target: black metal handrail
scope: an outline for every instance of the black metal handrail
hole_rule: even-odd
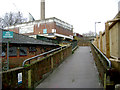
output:
[[[31,58],[29,58],[23,61],[22,65],[24,68],[25,63],[29,61],[29,65],[30,63],[30,61],[41,56],[51,53],[57,51],[66,47],[67,46],[62,46],[64,47],[61,47],[51,50],[47,52],[45,52],[36,56],[35,56]]]

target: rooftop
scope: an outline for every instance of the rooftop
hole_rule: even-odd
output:
[[[11,43],[24,44],[34,44],[47,45],[57,45],[52,43],[51,43],[40,40],[34,39],[36,38],[28,37],[27,35],[19,34],[13,32],[13,38],[8,38],[10,39],[4,38],[5,39],[0,38],[0,42],[5,43],[7,43],[9,41]],[[0,30],[0,36],[2,36],[2,31],[9,31],[7,30]]]
[[[57,25],[67,29],[72,30],[73,29],[73,25],[71,25],[55,17],[51,17],[53,18],[47,18],[44,20],[38,20],[27,22],[20,24],[18,24],[4,28],[6,29],[10,28],[9,29],[15,28],[24,27],[25,25],[29,25],[42,24],[53,22],[57,23],[55,24]]]

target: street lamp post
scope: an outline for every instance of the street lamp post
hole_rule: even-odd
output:
[[[98,23],[102,23],[100,22],[95,22],[95,38],[96,36],[96,24]]]

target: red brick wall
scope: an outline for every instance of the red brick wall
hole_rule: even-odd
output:
[[[20,56],[19,53],[19,47],[18,49],[19,45],[18,47],[16,45],[17,49],[17,56],[10,56],[9,59],[9,64],[10,68],[21,67],[24,60],[32,57],[40,54],[52,49],[57,48],[54,46],[42,46],[40,45],[36,46],[37,51],[35,52],[36,51],[32,52],[34,51],[29,51],[29,46],[31,45],[27,46],[23,46],[23,47],[27,47],[27,55],[25,56]],[[4,57],[2,57],[2,62],[3,66],[6,65],[4,64],[6,60],[7,62],[7,53],[6,51],[6,56]],[[33,59],[31,62],[34,61]]]
[[[73,37],[73,32],[67,29],[62,28],[64,27],[56,26],[56,23],[54,22],[48,22],[50,23],[46,23],[47,34],[48,33],[52,33],[52,29],[56,29],[56,33],[59,34],[66,35],[67,36],[72,35]],[[33,34],[43,34],[43,29],[45,29],[45,24],[40,24],[39,27],[37,23],[35,26],[34,24],[34,33]],[[15,29],[10,29],[10,31],[15,31],[13,32],[19,33],[19,28],[13,28]],[[39,32],[40,32],[41,33],[39,33]]]
[[[39,27],[38,24],[34,25],[34,34],[39,34],[40,31],[40,34],[43,34],[43,29],[45,29],[45,24],[40,24]],[[56,28],[54,27],[55,23],[47,23],[46,25],[47,33],[52,33],[52,29]]]
[[[19,28],[12,28],[14,29],[9,29],[9,31],[12,31],[16,33],[19,33]]]
[[[73,37],[73,32],[67,29],[65,29],[62,27],[56,26],[56,24],[54,23],[47,23],[46,26],[47,29],[47,33],[52,33],[52,29],[56,29],[56,33],[59,34],[66,35],[67,36],[72,35]],[[38,25],[35,25],[34,28],[34,34],[39,34],[39,31],[42,35],[43,33],[43,29],[45,29],[45,24],[40,24],[38,28]]]
[[[56,26],[56,33],[68,36],[71,35],[73,36],[73,32],[71,31],[58,26]]]

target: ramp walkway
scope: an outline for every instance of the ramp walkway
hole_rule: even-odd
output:
[[[101,88],[102,86],[100,85],[98,76],[98,72],[93,59],[92,53],[90,53],[90,47],[86,46],[82,47],[80,47],[70,56],[56,69],[54,70],[52,74],[47,77],[43,82],[39,84],[36,88]]]

